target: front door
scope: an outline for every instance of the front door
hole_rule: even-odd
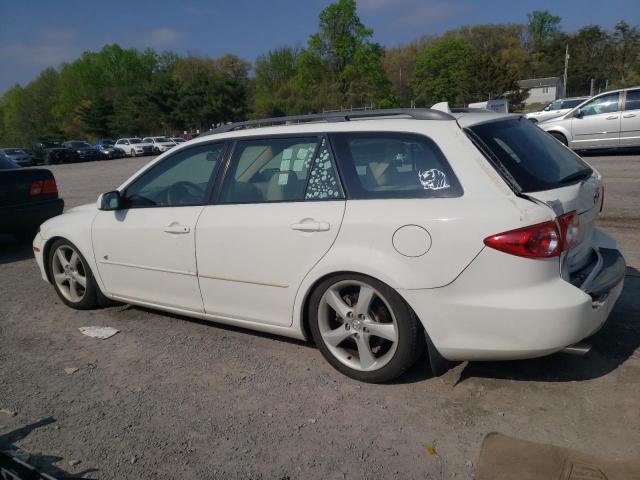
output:
[[[627,90],[624,111],[622,111],[620,139],[620,147],[640,147],[640,89]]]
[[[143,173],[121,192],[125,208],[117,211],[99,211],[93,224],[92,235],[94,250],[100,276],[108,293],[122,299],[187,311],[202,312],[203,308],[198,284],[195,251],[195,226],[210,193],[210,189],[222,159],[225,146],[222,142],[185,148],[166,158]]]
[[[197,259],[200,284],[206,313],[216,317],[277,325],[291,325],[292,311],[297,290],[305,276],[330,248],[338,233],[345,207],[345,203],[326,141],[321,135],[289,138],[274,137],[243,140],[236,143],[220,192],[217,204],[205,207],[198,222],[196,234]]]
[[[595,98],[580,108],[581,116],[574,116],[571,122],[572,134],[573,140],[570,145],[573,149],[590,148],[611,148],[619,146],[620,126],[620,92],[606,94]]]

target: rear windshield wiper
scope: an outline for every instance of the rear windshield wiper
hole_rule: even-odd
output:
[[[583,169],[568,175],[560,179],[559,183],[568,183],[570,182],[587,178],[592,174],[592,170],[590,169]]]

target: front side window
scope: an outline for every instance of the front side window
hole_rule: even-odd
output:
[[[208,189],[211,179],[215,177],[223,158],[226,143],[216,143],[197,146],[178,152],[162,161],[143,174],[128,187],[124,195],[127,208],[180,206],[201,205],[205,203]]]
[[[573,108],[577,106],[585,100],[586,99],[573,99],[571,100],[566,100],[562,101],[562,109],[568,109]]]
[[[325,140],[317,136],[286,138],[275,137],[258,139],[240,140],[236,144],[222,188],[220,203],[245,203],[314,200],[337,198],[341,196]]]
[[[331,136],[345,181],[349,197],[354,199],[455,197],[462,195],[462,189],[444,155],[433,141],[425,136],[416,134],[377,132],[365,133],[339,133]]]
[[[618,111],[619,93],[614,93],[612,94],[604,95],[593,100],[583,106],[580,110],[583,116],[588,116],[607,113],[612,113]]]
[[[631,90],[627,92],[626,97],[625,110],[640,110],[640,90]]]
[[[549,110],[553,111],[554,110],[558,110],[562,108],[562,101],[558,100],[553,102],[552,102],[549,107]]]

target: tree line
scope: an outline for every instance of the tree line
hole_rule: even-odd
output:
[[[373,40],[373,31],[362,23],[357,14],[355,0],[339,0],[319,13],[319,30],[310,36],[305,47],[285,46],[261,54],[253,64],[234,55],[228,55],[215,59],[190,55],[183,57],[171,52],[140,51],[109,44],[97,52],[86,52],[76,61],[42,71],[37,78],[25,86],[16,85],[0,96],[0,145],[29,145],[37,139],[65,138],[72,139],[179,133],[183,131],[206,130],[217,124],[254,117],[277,116],[355,108],[421,107],[444,101],[456,106],[506,96],[513,110],[520,108],[528,93],[518,88],[517,80],[562,75],[567,44],[570,52],[567,95],[588,95],[593,78],[598,89],[640,84],[640,30],[622,20],[610,32],[597,25],[589,25],[573,33],[562,32],[561,19],[544,10],[530,13],[527,23],[473,25],[448,31],[440,36],[426,35],[406,45],[385,49]]]

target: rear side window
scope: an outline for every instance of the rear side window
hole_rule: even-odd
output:
[[[455,197],[462,195],[462,189],[443,153],[432,140],[424,136],[416,134],[376,132],[344,133],[332,134],[331,138],[346,185],[349,197],[354,199]]]
[[[223,185],[220,199],[220,203],[241,203],[286,202],[309,200],[325,200],[338,199],[342,197],[325,139],[318,136],[285,138],[275,137],[237,141]]]
[[[631,90],[627,92],[626,97],[625,110],[636,110],[640,109],[640,90]]]
[[[570,100],[563,100],[562,103],[562,109],[574,108],[584,101],[586,99],[572,99]]]
[[[592,172],[591,168],[569,149],[545,132],[522,117],[512,119],[488,122],[476,125],[466,129],[467,133],[504,177],[517,189],[524,192],[533,192],[557,188],[590,176]]]

